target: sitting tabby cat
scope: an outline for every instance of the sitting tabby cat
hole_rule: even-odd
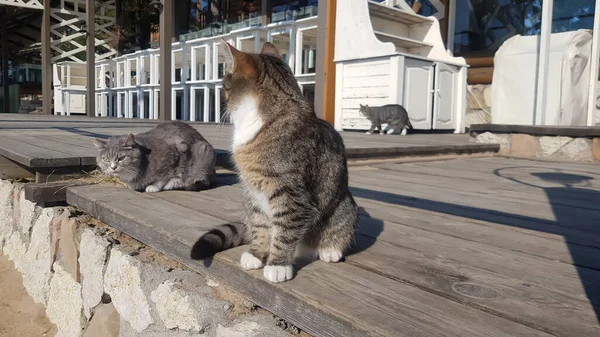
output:
[[[344,144],[340,135],[326,122],[318,118],[311,106],[305,99],[290,68],[271,43],[265,42],[259,55],[244,53],[225,43],[228,66],[223,82],[227,104],[234,125],[233,142],[233,154],[244,193],[245,220],[241,223],[232,223],[217,227],[201,237],[192,250],[192,258],[201,259],[210,256],[216,252],[249,242],[249,249],[241,256],[241,266],[246,270],[264,268],[264,277],[271,282],[282,282],[292,278],[294,257],[319,258],[326,262],[338,262],[352,243],[358,223],[358,208],[348,188],[348,175]]]
[[[103,140],[94,138],[93,143],[98,149],[97,163],[102,172],[111,176],[117,176],[130,187],[135,190],[149,192],[158,192],[162,190],[201,190],[209,188],[216,178],[215,168],[216,156],[214,149],[195,129],[185,123],[178,121],[162,123],[149,131],[135,135],[118,136]]]
[[[374,132],[375,128],[379,128],[381,134],[383,135],[385,131],[381,126],[381,124],[388,123],[388,129],[387,134],[391,134],[398,128],[402,129],[402,135],[406,135],[407,129],[412,127],[407,111],[403,106],[396,104],[391,104],[378,107],[370,107],[366,105],[359,104],[360,107],[359,112],[362,116],[366,117],[371,123],[371,129],[365,133],[370,134]]]

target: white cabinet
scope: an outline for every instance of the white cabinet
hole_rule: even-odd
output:
[[[442,63],[437,63],[435,68],[435,80],[433,100],[434,100],[432,129],[450,129],[454,128],[455,118],[455,103],[457,95],[457,84],[459,68]]]
[[[402,104],[408,112],[412,124],[415,129],[428,130],[432,129],[447,130],[455,129],[455,113],[458,73],[460,69],[457,67],[438,62],[430,62],[406,57],[404,71],[404,100]]]
[[[413,59],[406,59],[404,71],[404,103],[402,104],[408,112],[413,128],[427,130],[431,129],[432,121],[433,98],[432,93],[434,82],[434,64],[431,62]]]
[[[452,56],[445,48],[438,21],[433,17],[424,17],[416,14],[409,8],[396,8],[365,0],[344,0],[344,6],[336,6],[336,31],[334,57],[336,65],[335,126],[336,130],[367,130],[371,124],[359,112],[360,105],[379,106],[387,104],[401,104],[407,109],[413,128],[423,130],[453,130],[458,133],[464,132],[464,122],[466,110],[466,72],[467,66],[464,58]]]

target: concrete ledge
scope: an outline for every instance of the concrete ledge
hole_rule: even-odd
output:
[[[57,336],[74,337],[107,337],[126,336],[173,337],[196,335],[219,337],[254,336],[290,337],[289,333],[277,326],[281,323],[274,317],[223,286],[202,277],[179,263],[142,244],[117,230],[70,207],[42,208],[25,199],[25,192],[22,185],[0,179],[0,251],[13,261],[18,271],[22,273],[25,287],[36,303],[44,304],[48,318],[58,327]]]
[[[588,137],[586,138],[600,137],[600,127],[561,126],[536,126],[518,125],[496,124],[476,124],[470,126],[469,131],[472,137],[485,132],[498,133],[512,133],[527,134],[535,136],[556,136],[579,137]]]
[[[499,154],[508,156],[526,158],[538,158],[584,162],[600,161],[600,128],[587,128],[539,127],[500,125],[489,125],[479,125],[471,130],[471,142],[482,144],[496,144],[500,146]]]

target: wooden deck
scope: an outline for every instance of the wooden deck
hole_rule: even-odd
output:
[[[148,120],[82,117],[74,116],[51,116],[0,114],[0,155],[17,164],[41,173],[47,174],[58,168],[68,167],[77,170],[82,167],[95,165],[96,150],[91,141],[91,137],[105,138],[115,135],[143,132],[155,126],[158,122]],[[347,148],[348,157],[354,158],[390,157],[472,153],[497,152],[499,145],[468,143],[469,135],[439,134],[418,134],[407,136],[389,136],[369,135],[346,131],[343,135]],[[199,123],[192,123],[215,148],[222,155],[226,155],[230,150],[231,126]],[[3,164],[0,159],[0,169]]]
[[[598,317],[600,308],[600,167],[595,165],[541,162],[499,158],[474,158],[405,164],[381,164],[352,168],[350,176],[352,191],[361,209],[361,223],[355,250],[342,264],[326,264],[319,261],[302,267],[293,281],[275,285],[265,282],[261,271],[247,272],[240,270],[238,262],[244,247],[229,250],[203,262],[189,259],[192,244],[207,230],[218,224],[241,217],[240,188],[234,175],[220,175],[220,187],[201,192],[164,192],[153,194],[137,193],[123,188],[99,185],[70,187],[66,194],[69,203],[201,272],[227,283],[259,305],[288,320],[315,336],[363,337],[368,336],[574,336],[600,336]]]

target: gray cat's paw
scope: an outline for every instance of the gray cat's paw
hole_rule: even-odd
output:
[[[264,269],[264,277],[270,282],[275,283],[284,282],[293,278],[293,268],[291,265],[283,266],[279,266],[267,265]]]
[[[371,134],[371,132],[369,131],[367,131],[366,134]]]
[[[324,249],[320,249],[319,252],[319,258],[323,261],[325,262],[332,263],[338,262],[342,259],[343,255],[341,251],[334,249],[330,248],[326,248]]]
[[[161,190],[161,189],[154,185],[150,185],[146,187],[145,192],[151,193],[160,192]]]
[[[387,134],[392,134],[394,131],[394,129],[391,129],[387,131]]]
[[[246,270],[250,270],[259,269],[263,267],[264,265],[262,261],[250,253],[248,252],[244,252],[241,257],[240,263],[242,268]]]

